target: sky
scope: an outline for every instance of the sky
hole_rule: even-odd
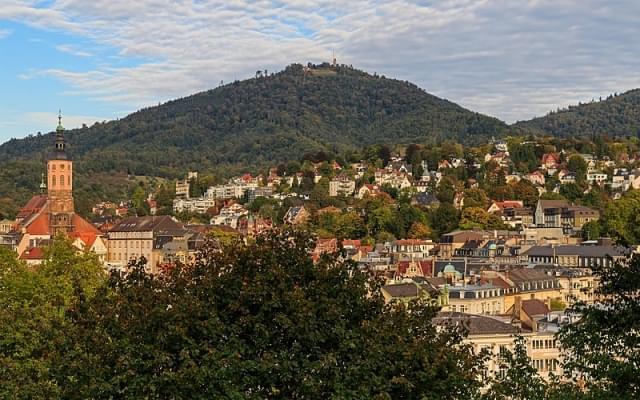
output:
[[[429,92],[471,109],[512,122],[546,114],[551,110],[640,87],[640,0],[425,0],[421,1],[331,0],[0,0],[0,142],[55,129],[58,110],[62,108],[64,125],[69,128],[122,117],[141,108],[216,87],[221,83],[251,77],[258,70],[277,71],[292,63],[330,61],[334,51],[339,63],[414,83]]]

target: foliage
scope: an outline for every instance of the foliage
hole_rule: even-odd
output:
[[[546,400],[546,384],[543,379],[539,377],[535,368],[531,365],[531,361],[527,355],[526,346],[526,339],[521,336],[517,336],[514,341],[514,351],[502,347],[499,355],[500,367],[506,371],[505,377],[501,379],[494,379],[491,383],[490,389],[482,397],[483,400],[497,400],[501,399],[528,400]]]
[[[193,268],[179,266],[165,277],[148,276],[141,265],[133,265],[129,274],[112,276],[109,287],[90,300],[80,300],[71,315],[73,328],[64,338],[66,352],[61,352],[53,370],[66,398],[149,398],[316,399],[361,398],[448,399],[473,397],[477,392],[476,376],[481,363],[461,341],[460,331],[436,330],[431,322],[435,309],[423,303],[385,305],[379,290],[381,282],[333,256],[324,256],[315,265],[308,254],[314,245],[305,234],[287,232],[258,238],[254,245],[236,245],[223,252],[207,251]]]
[[[71,156],[76,162],[78,189],[95,185],[98,191],[114,192],[105,182],[109,176],[124,175],[117,188],[126,187],[126,175],[159,176],[170,179],[183,178],[187,170],[211,171],[216,176],[242,172],[249,168],[297,159],[303,154],[323,152],[331,154],[377,144],[377,155],[386,163],[392,155],[388,144],[406,144],[448,138],[475,144],[506,132],[507,126],[499,120],[469,111],[451,102],[438,98],[407,82],[379,77],[345,66],[335,67],[335,74],[319,75],[305,73],[302,65],[295,64],[276,74],[231,83],[217,88],[141,110],[121,119],[65,132]],[[44,166],[41,161],[53,146],[54,132],[20,139],[13,139],[0,146],[0,204],[5,196],[24,204],[29,193],[37,192]],[[87,189],[85,210],[96,197]],[[203,185],[196,181],[192,188],[195,194],[202,193]],[[17,183],[4,182],[4,174],[11,180],[25,180]],[[9,214],[15,214],[14,207],[7,209]],[[330,68],[320,65],[315,71]]]
[[[461,214],[460,223],[460,228],[465,229],[504,229],[504,224],[498,215],[488,213],[485,209],[477,207],[470,207],[464,209]]]
[[[615,240],[622,243],[631,245],[632,244],[640,243],[640,191],[634,190],[630,190],[620,199],[614,202],[609,202],[606,207],[602,217],[602,232]]]
[[[48,399],[58,397],[61,389],[56,381],[49,374],[54,354],[62,349],[60,343],[69,322],[64,315],[78,299],[78,290],[82,289],[82,296],[92,296],[105,280],[106,277],[97,258],[91,254],[80,253],[67,241],[58,238],[46,253],[44,263],[38,268],[32,268],[17,260],[14,252],[0,247],[0,398]]]
[[[620,136],[636,136],[640,131],[640,89],[634,89],[623,94],[610,96],[605,100],[586,103],[553,112],[545,116],[515,124],[515,128],[524,132],[532,132],[549,134],[568,138],[579,137],[597,137],[603,135]]]
[[[567,354],[564,366],[566,377],[584,385],[594,398],[623,399],[639,398],[640,394],[640,376],[638,372],[640,357],[640,258],[636,253],[629,258],[603,266],[594,266],[594,272],[600,279],[600,285],[596,292],[600,297],[597,303],[589,305],[578,302],[571,310],[581,316],[580,322],[565,326],[559,333],[559,338]]]

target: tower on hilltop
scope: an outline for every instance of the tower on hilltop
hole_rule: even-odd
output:
[[[56,129],[54,151],[50,156],[47,163],[47,191],[49,203],[49,222],[51,235],[54,236],[60,233],[66,234],[73,231],[74,200],[72,195],[73,181],[73,163],[68,157],[66,150],[66,143],[64,135],[64,128],[61,122],[61,112],[59,112],[58,121],[58,125]]]

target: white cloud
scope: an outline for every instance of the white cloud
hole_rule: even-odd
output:
[[[401,0],[382,1],[372,0],[283,0],[279,1],[217,0],[186,1],[152,0],[56,0],[48,8],[35,0],[21,1],[3,0],[0,19],[12,19],[43,28],[68,31],[117,50],[119,57],[145,59],[140,65],[115,68],[107,56],[94,71],[75,71],[56,69],[40,71],[69,83],[75,92],[132,109],[215,87],[218,82],[244,78],[259,69],[278,70],[290,63],[328,60],[335,48],[339,61],[389,76],[412,81],[429,91],[473,109],[511,121],[539,115],[557,107],[640,86],[637,66],[640,62],[639,25],[640,3],[634,0],[581,0],[447,0],[430,2]],[[58,46],[60,51],[90,54],[82,49]]]
[[[9,29],[2,29],[4,28],[0,29],[0,39],[6,38],[7,37],[13,33],[13,31]]]
[[[93,56],[93,54],[89,52],[80,49],[76,46],[68,44],[62,44],[56,46],[56,49],[61,52],[69,54],[80,57],[89,57]]]

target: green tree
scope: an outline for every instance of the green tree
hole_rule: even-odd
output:
[[[0,398],[45,399],[58,398],[62,389],[51,373],[51,367],[55,354],[64,350],[60,343],[69,324],[64,315],[78,299],[78,290],[82,290],[84,297],[91,297],[107,278],[95,254],[81,253],[67,241],[59,237],[46,252],[44,262],[37,268],[32,268],[17,260],[15,254],[4,248],[0,249]]]
[[[570,157],[567,163],[567,169],[572,172],[576,175],[576,182],[580,184],[586,182],[586,176],[588,168],[586,161],[580,155],[575,155]]]
[[[337,255],[325,255],[315,264],[309,256],[314,243],[305,234],[285,232],[260,237],[251,245],[236,244],[222,252],[206,250],[203,258],[190,268],[178,266],[165,277],[148,276],[141,265],[133,266],[128,274],[112,276],[109,287],[90,300],[79,300],[71,315],[73,329],[63,338],[67,351],[60,353],[53,370],[66,398],[142,398],[325,399],[329,398],[412,399],[444,399],[473,398],[477,393],[480,361],[463,342],[459,330],[437,330],[431,321],[437,310],[421,302],[386,305],[380,293],[381,281],[358,269],[353,263],[340,261]]]
[[[568,183],[560,186],[559,194],[568,200],[573,203],[581,199],[583,195],[583,192],[579,185],[575,183]]]
[[[435,232],[434,233],[438,236],[452,231],[458,227],[459,219],[459,213],[452,204],[444,203],[434,210],[432,212],[430,216],[431,226]]]
[[[636,253],[629,257],[618,262],[611,262],[606,265],[593,267],[593,271],[600,279],[600,284],[596,292],[599,297],[595,304],[576,303],[570,310],[580,316],[580,322],[566,325],[558,334],[565,353],[564,369],[566,378],[583,384],[592,398],[629,399],[640,397],[640,376],[637,371],[640,360],[640,258]]]
[[[484,190],[480,189],[470,188],[472,189],[467,189],[464,193],[464,201],[463,208],[474,207],[478,207],[484,209],[488,207],[489,203],[489,199],[486,194]]]
[[[547,400],[547,385],[543,379],[538,375],[536,369],[531,365],[531,361],[527,354],[526,340],[521,336],[516,336],[514,343],[514,347],[513,351],[506,348],[501,348],[499,356],[499,360],[500,368],[506,371],[504,378],[496,378],[491,382],[489,390],[482,396],[482,400],[500,400],[504,399],[523,400]]]

